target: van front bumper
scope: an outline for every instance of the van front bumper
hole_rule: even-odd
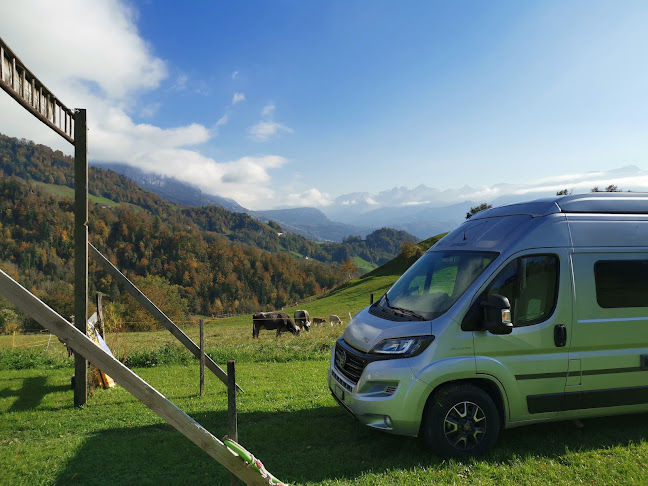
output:
[[[342,408],[363,424],[373,428],[400,435],[418,436],[423,409],[427,396],[428,385],[415,378],[406,359],[392,359],[372,362],[367,365],[357,383],[353,383],[335,367],[335,351],[333,351],[328,375],[328,385],[335,400]]]

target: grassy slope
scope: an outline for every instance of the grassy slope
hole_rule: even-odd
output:
[[[218,363],[237,359],[237,380],[244,390],[238,399],[240,440],[276,476],[293,484],[323,485],[524,484],[648,484],[648,415],[585,420],[582,430],[569,423],[545,424],[504,431],[496,448],[483,458],[460,461],[442,461],[430,454],[418,439],[392,436],[363,427],[351,419],[332,401],[325,381],[332,345],[342,328],[322,325],[298,338],[286,334],[277,340],[271,332],[262,331],[260,339],[252,340],[250,316],[212,321],[207,326],[207,349]],[[64,484],[97,485],[141,484],[170,485],[190,483],[200,485],[229,484],[226,471],[121,388],[94,391],[84,409],[73,410],[69,379],[73,371],[61,345],[56,339],[45,354],[43,342],[31,352],[51,358],[30,369],[8,370],[0,358],[0,484]],[[208,372],[206,397],[198,397],[198,365],[183,349],[184,362],[134,370],[219,438],[226,434],[227,398],[224,386]],[[379,297],[405,268],[407,262],[395,260],[360,279],[352,282],[322,298],[300,306],[316,317],[335,313],[343,317],[367,305],[370,292]],[[165,346],[177,349],[169,332],[110,335],[111,347],[122,357],[139,355]],[[44,337],[17,336],[15,346],[25,346]],[[189,325],[184,331],[196,341],[199,329]],[[12,346],[12,337],[0,337],[0,349]]]
[[[74,189],[66,186],[45,183],[31,180],[30,183],[40,188],[47,193],[61,197],[66,197],[74,199]],[[122,204],[129,206],[136,211],[142,211],[142,207],[129,203],[118,203],[112,200],[102,197],[88,194],[88,199],[96,204],[104,204],[110,206],[115,206]]]
[[[356,256],[351,258],[352,259],[358,270],[360,274],[364,274],[368,272],[373,270],[379,266],[367,261],[360,257]]]

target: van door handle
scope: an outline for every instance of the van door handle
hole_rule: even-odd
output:
[[[554,327],[554,340],[556,347],[565,347],[567,340],[567,333],[566,326],[562,324],[559,324]]]

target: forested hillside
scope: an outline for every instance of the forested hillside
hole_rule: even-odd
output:
[[[90,241],[118,267],[132,278],[137,277],[157,283],[157,287],[169,286],[185,300],[184,310],[195,313],[247,312],[268,308],[280,308],[290,302],[295,302],[334,286],[344,280],[340,266],[297,258],[286,252],[275,254],[261,250],[251,245],[237,244],[216,233],[198,230],[196,226],[163,220],[159,216],[124,205],[112,207],[91,203],[89,217]],[[73,201],[68,198],[56,198],[17,178],[0,175],[0,259],[3,269],[65,316],[72,315]],[[120,290],[114,281],[91,263],[91,291],[100,290],[115,302],[120,301]]]
[[[145,290],[158,292],[162,301],[173,303],[164,310],[178,319],[188,312],[205,314],[238,313],[280,308],[331,288],[348,278],[350,257],[357,256],[376,263],[382,263],[398,253],[403,242],[416,240],[409,234],[388,229],[379,230],[363,240],[358,237],[349,237],[344,243],[318,244],[298,236],[285,233],[274,223],[266,224],[241,213],[233,213],[217,206],[197,207],[181,207],[173,205],[146,191],[114,172],[90,168],[90,192],[96,202],[89,205],[89,240],[118,267]],[[66,317],[73,313],[73,199],[51,188],[73,187],[73,159],[41,145],[0,136],[0,266]],[[103,291],[123,316],[132,313],[130,298],[122,295],[116,283],[91,262],[90,291]],[[4,324],[0,315],[0,330]]]
[[[322,262],[341,262],[356,256],[376,265],[382,264],[395,256],[404,242],[417,242],[417,238],[405,232],[385,228],[368,235],[364,241],[359,237],[350,237],[341,244],[337,243],[320,244],[296,235],[285,233],[276,225],[268,225],[244,213],[231,212],[219,206],[185,207],[172,204],[151,192],[146,191],[125,177],[111,170],[89,167],[89,193],[115,202],[136,205],[166,221],[204,231],[218,233],[233,241],[247,243],[272,252],[291,251],[303,257],[314,258]],[[49,148],[23,139],[17,139],[0,135],[0,170],[7,176],[13,175],[26,180],[30,180],[72,188],[74,184],[73,175],[73,159]]]

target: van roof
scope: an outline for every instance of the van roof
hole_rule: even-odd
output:
[[[594,193],[553,197],[497,207],[482,211],[474,215],[471,219],[480,219],[500,216],[517,215],[526,215],[537,217],[555,213],[599,213],[622,214],[648,214],[648,193],[620,192],[592,192]]]

